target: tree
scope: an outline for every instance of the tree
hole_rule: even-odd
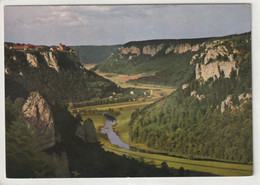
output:
[[[169,169],[168,165],[164,160],[161,164],[161,168],[163,169],[167,169],[168,170]]]

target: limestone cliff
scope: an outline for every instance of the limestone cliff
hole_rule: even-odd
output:
[[[26,54],[28,63],[33,67],[38,67],[39,63],[38,65],[38,60],[36,56],[32,54],[28,53]],[[16,57],[14,56],[15,61],[16,59]]]
[[[55,140],[54,133],[55,135],[54,125],[54,121],[50,105],[48,104],[46,100],[39,92],[35,91],[34,91],[30,93],[30,94],[22,108],[23,117],[27,124],[28,128],[33,130],[39,137],[40,138],[40,142],[38,147],[41,149],[45,149],[50,147],[54,145],[55,144]]]
[[[190,62],[191,66],[198,58],[202,59],[203,59],[203,63],[196,63],[195,72],[196,76],[196,80],[201,79],[205,81],[212,77],[214,80],[218,78],[223,74],[225,78],[230,78],[232,71],[235,71],[238,76],[239,69],[238,66],[238,61],[234,57],[234,53],[229,51],[228,50],[226,46],[221,44],[216,46],[215,42],[213,45],[208,44],[205,50],[205,52],[201,52],[200,57],[198,57],[198,54],[194,55],[191,60]]]
[[[235,105],[233,101],[232,102],[232,97],[233,99],[234,95],[228,95],[225,100],[222,101],[220,105],[220,109],[221,113],[223,113],[227,110],[238,110],[242,111],[244,109],[243,107],[248,101],[252,101],[252,94],[247,93],[243,93],[237,96],[238,100],[239,103]]]
[[[96,129],[95,129],[93,121],[91,119],[87,119],[84,123],[83,125],[80,125],[77,127],[75,135],[79,137],[85,142],[89,143],[93,143],[97,142],[97,140]]]
[[[152,56],[152,57],[156,55],[158,52],[162,50],[164,45],[162,44],[158,44],[160,45],[148,45],[143,47],[143,54]]]
[[[49,51],[51,52],[44,51],[46,52],[42,52],[40,53],[44,58],[47,64],[50,68],[53,68],[57,71],[59,71],[59,67],[58,62],[54,53],[54,52]]]

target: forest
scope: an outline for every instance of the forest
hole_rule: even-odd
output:
[[[185,155],[191,158],[198,158],[205,157],[211,159],[215,159],[228,160],[246,163],[252,162],[252,99],[242,102],[239,99],[239,95],[249,93],[250,95],[252,91],[251,62],[250,56],[244,63],[240,63],[239,68],[239,77],[234,70],[229,78],[224,78],[223,74],[218,80],[212,78],[205,82],[201,82],[194,79],[195,74],[190,73],[189,82],[189,86],[185,89],[179,88],[169,96],[162,99],[158,102],[148,106],[143,109],[137,110],[132,114],[130,123],[131,129],[130,136],[132,141],[138,143],[145,143],[149,146],[160,150],[173,152],[180,155]],[[221,103],[230,95],[232,95],[232,107],[226,107],[224,112],[221,111]],[[191,94],[195,92],[199,95],[204,95],[200,100]]]

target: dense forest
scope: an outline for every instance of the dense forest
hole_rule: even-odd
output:
[[[191,158],[205,158],[235,161],[245,163],[252,162],[252,98],[250,98],[252,91],[251,54],[251,48],[250,35],[239,37],[231,37],[230,42],[226,43],[227,48],[230,44],[242,54],[237,56],[239,73],[233,70],[228,78],[222,72],[219,78],[210,78],[206,81],[202,79],[195,79],[195,69],[187,79],[186,83],[189,84],[186,88],[179,87],[174,93],[158,102],[146,107],[141,110],[137,109],[132,115],[130,123],[131,129],[130,137],[132,142],[144,143],[153,148],[172,152],[179,155],[185,155]],[[203,62],[200,58],[197,63]],[[229,97],[229,103],[226,102]],[[244,98],[247,94],[248,98]]]

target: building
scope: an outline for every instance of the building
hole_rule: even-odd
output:
[[[58,48],[57,49],[57,50],[62,51],[64,51],[66,47],[67,46],[63,45],[60,43]]]
[[[19,50],[25,50],[32,49],[33,51],[33,49],[37,50],[43,47],[39,46],[37,46],[29,44],[24,44],[24,45],[17,43],[17,44],[10,47],[10,49]]]

